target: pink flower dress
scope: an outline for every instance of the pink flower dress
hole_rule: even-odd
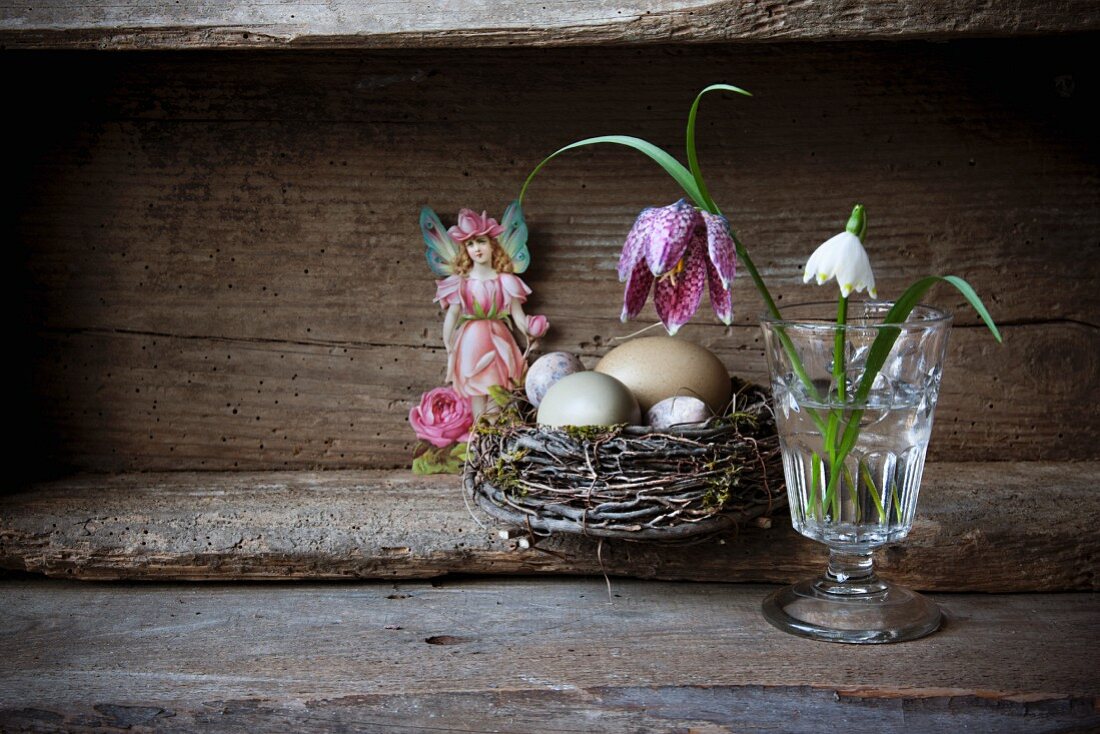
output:
[[[445,309],[456,304],[461,308],[461,319],[454,336],[454,347],[449,353],[448,372],[456,392],[465,397],[488,396],[490,386],[496,385],[511,389],[521,378],[525,366],[523,355],[510,331],[508,318],[513,302],[524,303],[531,290],[518,276],[508,273],[498,273],[495,278],[484,280],[454,274],[438,282],[435,300]]]

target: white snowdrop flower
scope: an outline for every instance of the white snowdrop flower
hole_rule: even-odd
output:
[[[818,285],[824,284],[835,277],[843,297],[847,298],[853,290],[859,292],[866,290],[872,298],[877,298],[874,277],[867,254],[858,235],[851,231],[864,229],[862,205],[853,214],[847,230],[836,235],[819,246],[810,257],[805,267],[803,281],[808,282],[815,279]]]

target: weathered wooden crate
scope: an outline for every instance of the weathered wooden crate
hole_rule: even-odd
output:
[[[929,300],[957,309],[920,516],[911,543],[884,551],[881,567],[901,582],[939,591],[1096,591],[1096,532],[1100,374],[1100,184],[1095,57],[1100,3],[874,3],[829,0],[809,3],[506,3],[437,9],[429,4],[85,3],[0,7],[0,59],[8,85],[7,240],[16,259],[11,491],[0,499],[0,568],[88,580],[409,579],[454,574],[591,574],[713,581],[785,582],[820,567],[820,551],[785,527],[752,527],[703,547],[655,551],[644,546],[555,538],[523,551],[469,517],[456,479],[413,479],[406,469],[415,440],[405,418],[414,399],[444,379],[441,322],[415,219],[424,203],[449,216],[463,205],[500,211],[538,160],[564,143],[595,134],[635,134],[679,152],[686,110],[699,87],[722,80],[750,89],[753,99],[706,99],[699,122],[700,158],[713,192],[784,304],[816,297],[798,278],[805,258],[857,200],[867,205],[880,294],[889,297],[920,274],[955,272],[976,285],[1006,335],[998,347],[954,292],[934,290]],[[638,324],[618,323],[617,251],[638,209],[680,197],[673,183],[648,160],[624,149],[588,149],[555,160],[528,190],[533,308],[553,324],[544,348],[578,353],[590,364]],[[897,695],[935,727],[933,709],[947,699],[974,725],[1005,731],[1095,723],[1096,685],[1081,657],[1056,677],[1024,663],[1045,641],[1034,636],[993,674],[977,665],[919,675],[935,639],[906,649],[906,663],[866,678],[876,702]],[[848,664],[829,649],[805,676],[779,661],[755,678],[712,667],[655,677],[627,671],[648,693],[587,672],[574,683],[579,695],[610,695],[608,732],[633,726],[627,703],[686,707],[664,721],[718,727],[689,685],[714,683],[724,706],[749,705],[754,719],[810,689],[856,690],[860,680],[828,673]],[[718,353],[731,371],[754,382],[766,379],[756,293],[740,278],[734,287],[736,320],[728,329],[701,315],[682,333]],[[32,659],[14,653],[8,698],[0,694],[0,727],[46,726],[52,719],[13,708],[15,701],[48,701]],[[274,704],[235,722],[293,721],[295,696],[352,696],[356,687],[283,683],[266,688]],[[551,682],[510,683],[550,698],[544,715],[505,697],[534,729],[580,725]],[[975,659],[963,643],[968,618],[1023,630],[1027,614],[994,621],[975,600],[958,596],[952,654]],[[1092,597],[1048,596],[1035,603],[1095,644],[1097,627],[1079,622]],[[469,716],[492,688],[484,681],[420,702]],[[351,712],[388,719],[391,703],[342,700],[316,709],[349,727]],[[20,613],[31,619],[49,604],[35,583],[8,581]],[[143,724],[140,713],[95,713],[74,703],[65,721]],[[97,689],[102,701],[168,701],[147,688],[128,698],[116,680]],[[212,694],[204,685],[179,694],[180,728]],[[506,587],[534,598],[575,591],[543,580]],[[465,669],[446,665],[406,686],[427,689]],[[80,677],[62,655],[47,664],[70,683]],[[234,590],[229,603],[251,611],[257,591]],[[661,614],[707,614],[712,597]],[[721,587],[748,610],[753,587]],[[731,649],[751,659],[758,641],[745,637]],[[107,611],[125,587],[99,587]],[[774,653],[793,663],[803,647],[778,645]],[[879,729],[903,723],[877,708]],[[823,718],[852,711],[815,703]],[[752,685],[776,686],[747,701]],[[707,648],[703,637],[671,646]]]

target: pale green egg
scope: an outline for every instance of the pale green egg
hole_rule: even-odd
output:
[[[550,387],[543,398],[538,410],[537,423],[549,427],[574,426],[609,426],[623,423],[637,425],[641,418],[640,408],[633,394],[621,381],[606,374],[586,371],[565,376]]]

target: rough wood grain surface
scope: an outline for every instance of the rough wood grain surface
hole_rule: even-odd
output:
[[[86,0],[68,3],[0,4],[0,43],[10,48],[153,49],[262,48],[385,48],[554,46],[790,40],[944,38],[1029,35],[1100,29],[1100,4],[1092,0],[1014,0],[992,4],[978,0],[910,0],[888,3],[848,0],[766,2],[691,0],[569,2],[565,0],[513,0],[490,3],[468,1],[442,4],[426,2],[359,3],[348,0],[329,0],[323,3],[283,2],[178,0],[173,4],[110,0]]]
[[[938,289],[929,298],[958,311],[932,452],[940,460],[1098,458],[1096,396],[1100,390],[1100,259],[1096,255],[1100,192],[1094,104],[1099,87],[1087,37],[950,43],[424,52],[240,54],[5,54],[12,101],[21,111],[10,170],[23,313],[25,374],[18,387],[27,446],[60,471],[388,468],[406,465],[414,439],[405,421],[412,401],[444,378],[439,315],[416,227],[417,207],[428,202],[449,220],[461,205],[501,209],[535,162],[562,143],[601,132],[635,133],[679,151],[684,116],[700,79],[725,79],[753,90],[754,99],[707,99],[700,115],[701,158],[712,187],[784,303],[822,296],[797,277],[808,251],[841,227],[853,200],[869,206],[872,256],[885,297],[928,272],[957,272],[972,281],[1006,329],[1006,345],[996,348],[955,294]],[[610,147],[579,152],[552,163],[530,189],[532,311],[547,313],[553,326],[545,348],[575,351],[592,363],[620,337],[649,322],[618,324],[621,292],[613,271],[621,241],[641,206],[675,200],[679,191],[648,159]],[[733,372],[760,379],[765,369],[755,319],[761,307],[747,279],[737,279],[735,327],[726,330],[703,314],[683,333],[715,349]]]
[[[1055,732],[1094,730],[1100,723],[1100,694],[1094,656],[1100,637],[1100,595],[934,595],[947,617],[946,627],[931,637],[897,646],[859,647],[807,642],[770,628],[758,608],[769,587],[614,581],[609,594],[601,579],[466,580],[435,583],[274,586],[91,585],[20,581],[0,582],[0,726],[6,730],[79,731],[94,729],[261,731],[638,732],[852,731],[861,733],[930,731]]]
[[[405,472],[326,472],[133,475],[75,479],[42,485],[0,499],[0,568],[78,579],[275,580],[438,577],[448,574],[606,574],[655,579],[788,582],[824,571],[824,548],[793,533],[786,511],[776,516],[770,530],[750,527],[690,546],[674,547],[624,541],[604,541],[560,534],[524,550],[496,535],[505,525],[465,506],[457,477],[419,478]],[[916,524],[909,539],[878,554],[878,567],[886,578],[923,589],[962,591],[1100,590],[1096,572],[1100,534],[1092,520],[1100,511],[1100,463],[1052,463],[932,464],[927,466]]]

